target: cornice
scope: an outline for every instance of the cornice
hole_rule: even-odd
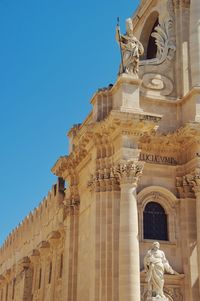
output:
[[[140,80],[137,76],[130,75],[123,73],[122,74],[118,76],[117,80],[114,85],[109,85],[108,87],[101,89],[98,90],[93,96],[90,102],[92,104],[94,104],[96,98],[100,96],[108,96],[112,97],[116,92],[119,88],[122,82],[126,84],[134,85],[139,86],[140,86],[142,82],[141,78]]]
[[[77,131],[75,140],[74,141],[74,148],[72,152],[67,156],[63,156],[59,158],[51,170],[56,176],[62,177],[66,180],[66,176],[70,174],[75,172],[76,167],[89,155],[89,150],[91,147],[91,145],[97,145],[102,142],[102,137],[111,137],[115,131],[119,131],[126,134],[140,137],[148,134],[152,132],[157,130],[158,124],[162,117],[162,116],[157,114],[143,113],[137,113],[116,111],[112,110],[106,119],[98,122],[87,124],[78,131]]]

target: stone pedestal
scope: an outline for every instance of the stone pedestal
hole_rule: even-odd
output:
[[[127,112],[140,113],[144,111],[140,108],[139,97],[139,89],[141,82],[141,80],[137,78],[139,77],[133,75],[129,75],[124,73],[119,76],[117,81],[113,87],[112,89],[113,97],[113,109],[115,110],[119,110],[123,112]]]

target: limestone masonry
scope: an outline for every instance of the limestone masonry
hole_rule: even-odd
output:
[[[126,22],[127,32],[123,35],[117,26],[116,37],[123,56],[116,82],[106,88],[99,89],[91,99],[92,111],[81,125],[76,125],[69,131],[70,149],[69,155],[60,157],[52,168],[52,172],[58,177],[57,184],[53,186],[47,197],[41,203],[7,238],[0,250],[0,301],[167,301],[200,301],[200,0],[142,0],[133,17]],[[163,294],[159,292],[154,281],[157,276],[159,285],[164,284]],[[157,241],[161,244],[155,244],[152,248],[153,241]]]

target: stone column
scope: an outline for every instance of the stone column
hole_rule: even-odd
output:
[[[119,301],[140,301],[140,271],[139,252],[138,229],[138,215],[136,195],[136,191],[138,179],[141,174],[143,169],[143,164],[140,162],[134,161],[120,162],[115,169],[115,173],[118,177],[120,182],[121,191],[120,212],[120,219],[119,242]]]

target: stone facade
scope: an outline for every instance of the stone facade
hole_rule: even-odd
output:
[[[41,203],[7,238],[0,250],[0,301],[140,301],[149,300],[143,263],[143,259],[153,240],[158,240],[176,274],[165,276],[164,292],[169,301],[200,301],[200,104],[200,0],[143,0],[132,19],[134,35],[144,45],[144,53],[140,60],[139,75],[121,73],[114,84],[97,91],[91,101],[93,107],[92,111],[81,125],[76,125],[69,131],[70,151],[68,156],[60,157],[51,170],[59,178],[57,183]]]

